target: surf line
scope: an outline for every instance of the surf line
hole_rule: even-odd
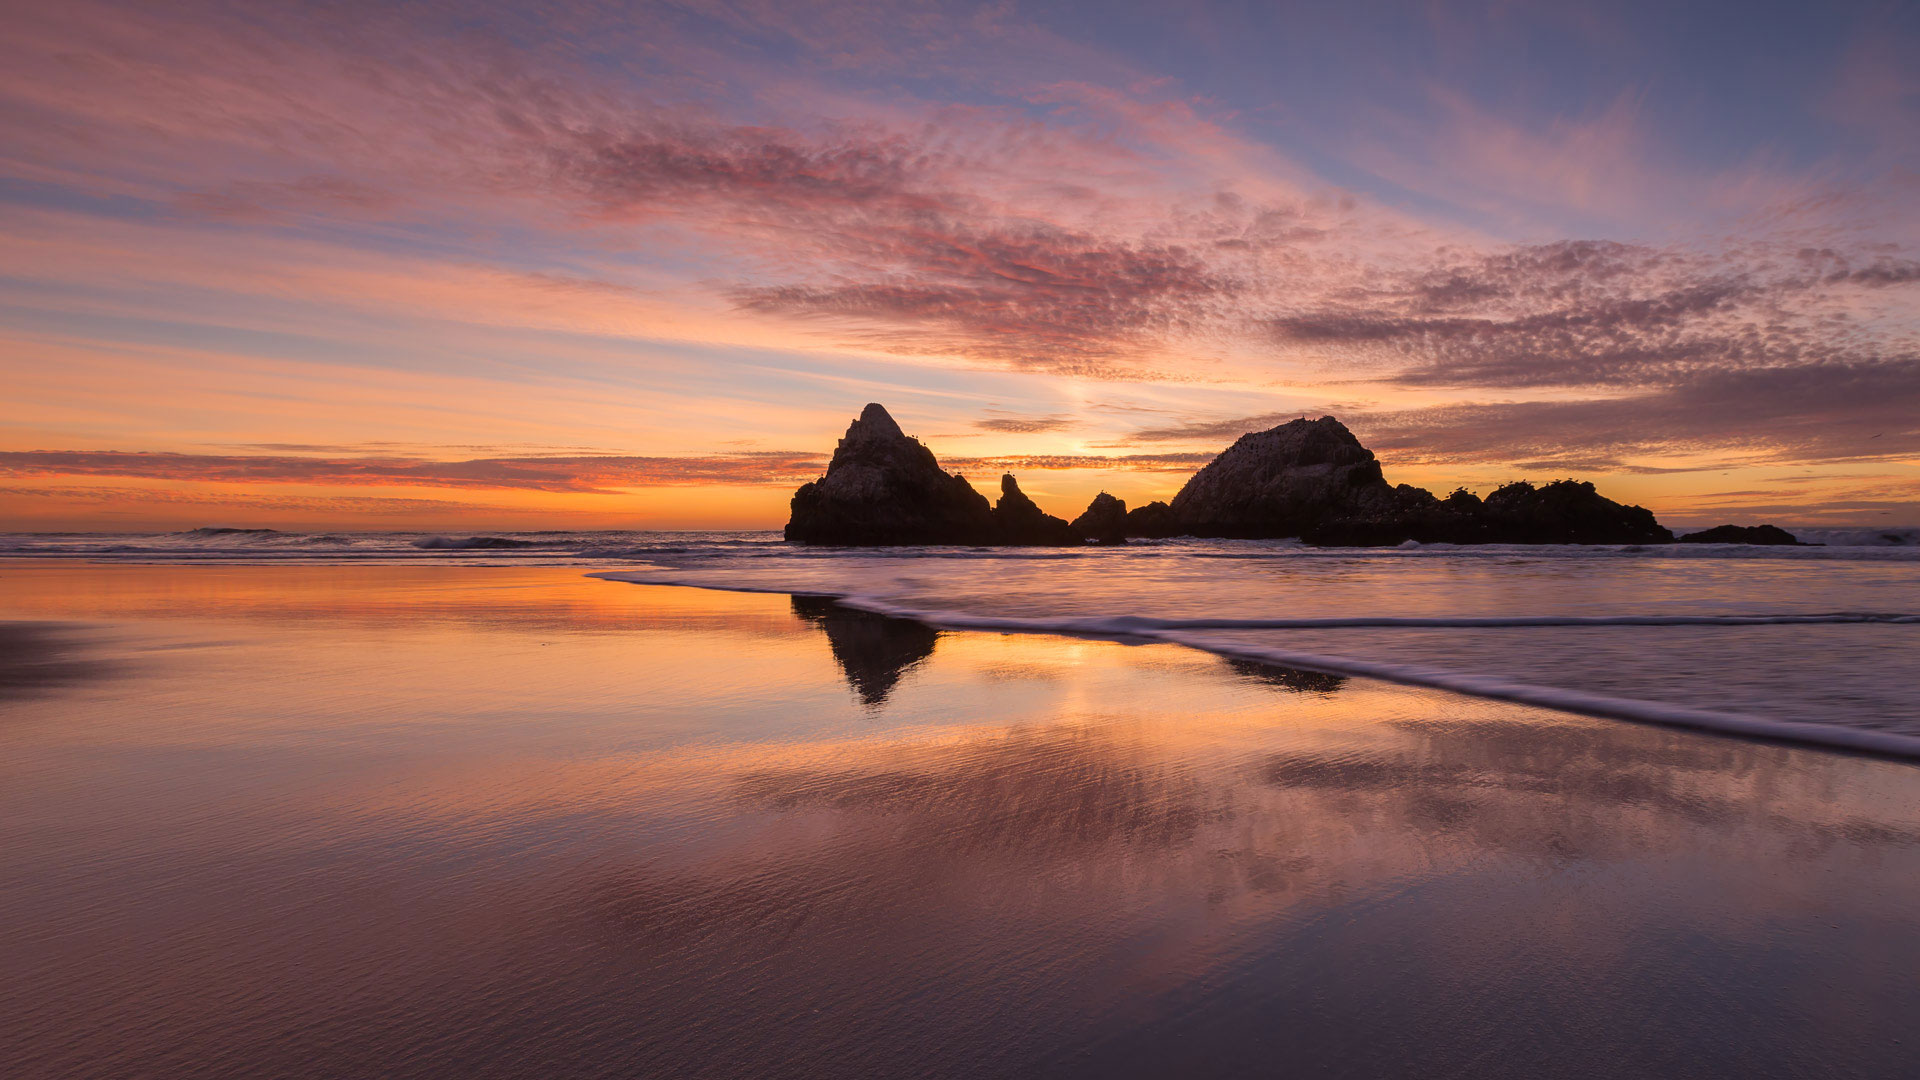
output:
[[[1421,626],[1539,626],[1734,625],[1876,623],[1920,626],[1920,616],[1853,613],[1769,616],[1619,616],[1312,619],[1159,619],[1135,616],[1048,619],[1016,616],[988,616],[933,609],[918,609],[865,596],[806,589],[724,585],[667,578],[642,572],[612,571],[587,576],[622,582],[737,592],[825,597],[852,609],[914,621],[944,629],[1004,633],[1029,633],[1138,642],[1165,642],[1225,657],[1377,680],[1605,718],[1920,761],[1920,738],[1885,731],[1775,719],[1509,681],[1493,677],[1211,639],[1200,630]]]

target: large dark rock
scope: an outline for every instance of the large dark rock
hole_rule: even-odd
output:
[[[1539,487],[1523,482],[1506,485],[1483,501],[1463,488],[1440,500],[1424,489],[1387,483],[1373,454],[1340,422],[1330,416],[1311,421],[1301,419],[1242,437],[1189,481],[1169,505],[1171,521],[1157,535],[1184,534],[1212,537],[1275,538],[1299,537],[1310,543],[1331,546],[1378,546],[1405,543],[1667,543],[1673,538],[1646,509],[1618,504],[1599,495],[1591,483],[1563,480]],[[1130,521],[1129,535],[1148,535]]]
[[[869,403],[838,444],[824,476],[799,488],[791,500],[791,518],[785,529],[785,539],[812,544],[849,545],[983,544],[992,542],[996,526],[990,504],[962,476],[941,471],[933,452],[905,434],[881,405]]]
[[[999,506],[993,506],[960,475],[943,472],[931,451],[904,433],[880,404],[868,404],[838,444],[824,476],[799,488],[794,494],[785,538],[809,544],[860,546],[903,545],[1077,545],[1083,542],[1078,532],[1062,519],[1046,514],[1020,490],[1011,474],[1003,477]]]
[[[1591,482],[1558,480],[1538,488],[1524,481],[1507,484],[1486,497],[1481,513],[1492,534],[1492,542],[1532,544],[1580,543],[1587,544],[1622,544],[1671,543],[1674,535],[1659,524],[1650,511],[1637,506],[1624,506],[1599,495]]]
[[[1781,546],[1805,546],[1792,534],[1774,525],[1740,526],[1729,524],[1679,536],[1678,543],[1713,543]]]
[[[1128,513],[1124,502],[1102,490],[1090,503],[1087,509],[1070,524],[1076,533],[1087,541],[1105,545],[1124,544],[1126,536]]]
[[[1168,503],[1157,499],[1127,512],[1125,531],[1126,537],[1163,538],[1181,535]]]
[[[1337,420],[1329,416],[1312,421],[1296,420],[1262,432],[1246,434],[1189,480],[1169,505],[1178,532],[1203,537],[1277,538],[1296,537],[1333,518],[1392,518],[1395,514],[1395,492],[1386,482],[1373,455]]]
[[[1390,546],[1412,541],[1424,543],[1492,543],[1493,531],[1483,516],[1483,505],[1477,497],[1461,488],[1442,501],[1424,489],[1402,484],[1394,487],[1389,500],[1370,499],[1359,509],[1338,511],[1301,533],[1307,543],[1323,546]]]
[[[1009,473],[1002,476],[1002,494],[993,511],[995,543],[1011,545],[1052,546],[1078,546],[1084,543],[1079,531],[1060,518],[1045,513],[1020,490],[1013,475]]]
[[[1643,508],[1618,504],[1599,495],[1591,483],[1563,479],[1540,487],[1524,482],[1508,484],[1482,500],[1461,488],[1442,500],[1421,488],[1388,485],[1372,452],[1334,417],[1295,421],[1242,437],[1189,480],[1170,504],[1156,501],[1130,511],[1117,499],[1103,492],[1073,524],[1044,513],[1006,474],[998,506],[992,506],[959,475],[943,472],[929,449],[905,435],[879,404],[869,404],[840,442],[822,479],[803,485],[793,497],[786,539],[812,544],[867,545],[1077,545],[1089,539],[1109,543],[1133,537],[1301,538],[1310,543],[1348,547],[1407,543],[1669,543],[1673,537]],[[1785,532],[1771,530],[1784,538],[1742,542],[1792,543]],[[1748,533],[1769,536],[1764,525]]]

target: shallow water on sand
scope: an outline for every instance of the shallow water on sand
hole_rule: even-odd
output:
[[[0,1058],[7,1076],[691,1076],[1320,1074],[1342,1076],[1911,1076],[1920,985],[1920,767],[1628,724],[1152,645],[936,630],[812,601],[586,580],[573,568],[436,566],[104,566],[18,562],[0,573]]]

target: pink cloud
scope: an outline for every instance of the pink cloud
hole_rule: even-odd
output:
[[[825,469],[825,459],[815,452],[757,451],[694,457],[566,456],[430,461],[397,457],[312,457],[281,455],[221,455],[80,450],[74,451],[0,451],[0,476],[107,476],[190,482],[335,486],[428,487],[607,494],[622,487],[759,484],[788,485],[812,479]]]

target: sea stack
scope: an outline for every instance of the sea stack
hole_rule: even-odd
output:
[[[943,472],[931,450],[906,435],[879,403],[868,404],[838,444],[823,478],[800,486],[792,498],[790,519],[785,529],[785,539],[809,544],[862,546],[991,543],[996,529],[991,505],[960,475]]]
[[[796,490],[785,534],[789,541],[827,545],[1069,545],[1122,542],[1128,537],[1298,538],[1322,546],[1379,546],[1405,543],[1644,544],[1673,542],[1673,535],[1642,507],[1621,505],[1600,495],[1592,483],[1566,479],[1539,486],[1523,481],[1506,484],[1483,499],[1461,488],[1442,500],[1423,488],[1388,483],[1374,454],[1333,416],[1298,420],[1243,436],[1186,482],[1170,504],[1156,501],[1132,510],[1103,491],[1072,524],[1042,511],[1007,473],[996,507],[959,475],[943,472],[930,449],[904,434],[880,404],[868,404],[838,444],[824,476]],[[1763,527],[1743,532],[1753,542],[1783,542]],[[1724,529],[1711,531],[1712,542],[1727,536]]]
[[[994,509],[994,543],[1009,545],[1042,546],[1077,546],[1084,543],[1081,534],[1063,519],[1045,513],[1020,490],[1014,476],[1009,473],[1002,476],[1002,495]]]
[[[1336,419],[1327,415],[1317,420],[1296,420],[1265,431],[1245,434],[1188,481],[1170,503],[1171,520],[1180,533],[1206,537],[1272,538],[1297,537],[1333,517],[1385,515],[1393,509],[1394,495],[1373,455]]]
[[[1461,488],[1442,501],[1423,488],[1388,484],[1373,453],[1334,417],[1302,419],[1243,436],[1191,479],[1169,505],[1170,522],[1152,522],[1157,535],[1182,534],[1206,537],[1298,538],[1323,546],[1378,546],[1404,543],[1623,544],[1672,542],[1672,536],[1647,510],[1606,500],[1589,482],[1562,480],[1538,487],[1524,481],[1505,485],[1482,500]]]
[[[993,506],[960,475],[944,472],[929,448],[905,434],[880,403],[868,404],[838,444],[824,476],[799,488],[791,500],[791,517],[785,529],[786,540],[818,545],[871,546],[904,545],[1078,545],[1084,541],[1065,520],[1046,514],[1021,491],[1011,474],[1004,476],[998,508]]]
[[[1092,500],[1087,509],[1071,523],[1071,527],[1082,537],[1089,542],[1105,545],[1125,544],[1128,515],[1125,502],[1103,491]]]

